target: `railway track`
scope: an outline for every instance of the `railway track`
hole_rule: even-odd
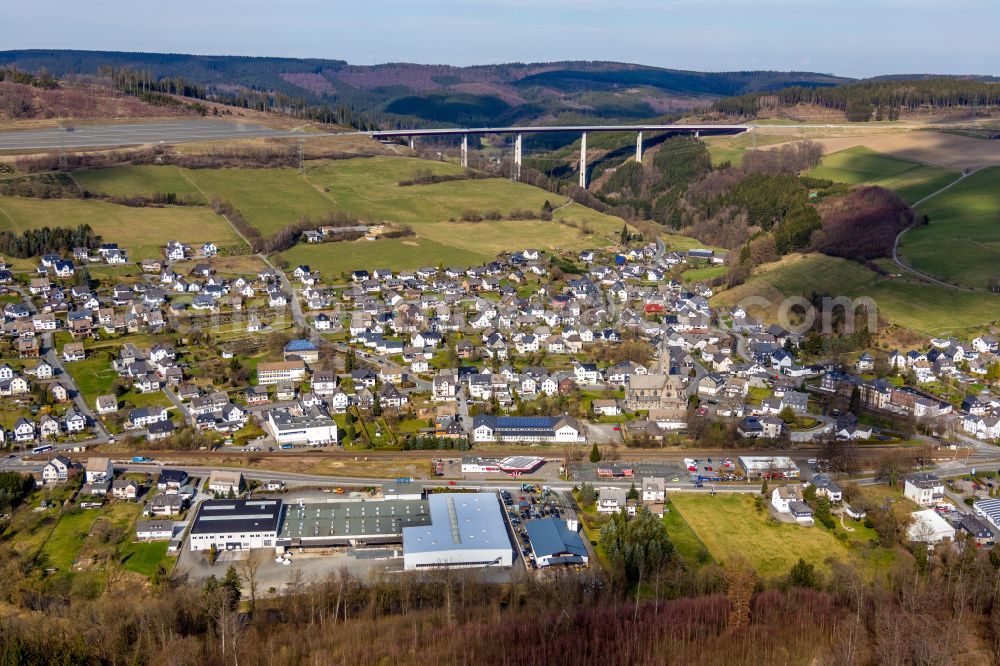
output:
[[[530,454],[538,455],[551,459],[563,459],[565,451],[557,449],[509,448],[499,449],[462,451],[458,450],[425,450],[403,451],[370,450],[354,451],[311,449],[288,451],[256,452],[230,451],[189,451],[137,450],[133,454],[154,457],[168,456],[175,459],[192,458],[223,458],[245,457],[260,461],[269,460],[289,460],[293,459],[312,460],[325,459],[350,461],[364,459],[371,460],[420,461],[441,458],[456,459],[466,455],[475,455],[485,457],[499,457]],[[734,458],[741,455],[807,457],[819,455],[824,450],[820,447],[805,447],[790,449],[773,448],[767,449],[699,449],[691,448],[663,450],[659,449],[617,449],[616,461],[637,462],[677,461],[687,458],[729,457]],[[915,457],[927,453],[927,447],[875,444],[856,447],[856,455],[863,458],[874,458],[892,451],[912,451]]]

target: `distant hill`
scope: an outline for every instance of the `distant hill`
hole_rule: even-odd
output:
[[[349,64],[341,60],[57,50],[0,51],[0,64],[34,72],[45,69],[56,77],[95,76],[105,70],[127,68],[148,74],[152,81],[178,78],[211,94],[232,94],[240,91],[274,93],[315,105],[345,108],[386,126],[411,124],[472,125],[510,122],[537,123],[560,121],[648,119],[702,108],[723,97],[771,92],[791,86],[810,88],[834,86],[851,80],[818,73],[757,71],[703,73],[610,62],[515,63],[466,67],[396,63],[371,66]]]

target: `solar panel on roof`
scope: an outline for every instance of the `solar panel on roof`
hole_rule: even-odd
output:
[[[208,516],[201,516],[199,519],[200,522],[211,521],[234,521],[245,520],[270,519],[274,516],[270,514],[239,514],[235,515],[220,516],[216,515]]]

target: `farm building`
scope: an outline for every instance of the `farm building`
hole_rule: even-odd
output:
[[[428,501],[431,521],[428,525],[403,528],[404,569],[487,567],[493,565],[507,567],[513,564],[513,549],[506,527],[497,495],[493,493],[443,493],[430,495]]]

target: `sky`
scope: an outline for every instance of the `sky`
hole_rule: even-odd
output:
[[[899,73],[1000,74],[1000,43],[995,34],[1000,21],[1000,3],[993,0],[370,0],[366,2],[335,0],[240,0],[33,0],[9,0],[0,21],[0,49],[48,48],[330,58],[361,64],[408,62],[461,65],[562,60],[610,60],[701,71],[754,70],[801,70],[857,77]]]

